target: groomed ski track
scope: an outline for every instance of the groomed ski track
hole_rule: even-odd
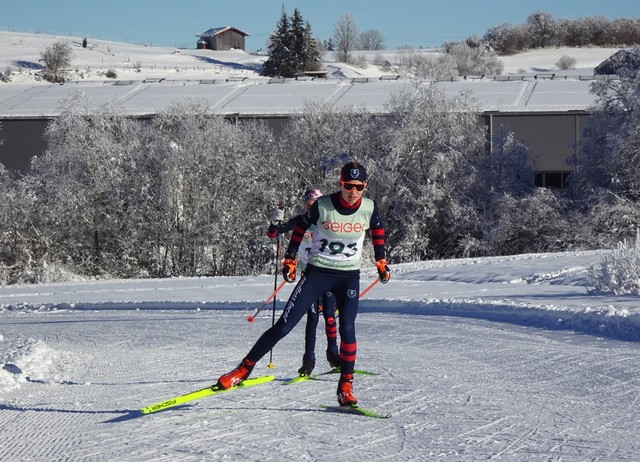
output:
[[[289,387],[282,384],[295,376],[302,357],[303,325],[299,326],[274,349],[274,369],[267,369],[268,356],[259,363],[253,375],[275,374],[275,382],[202,399],[190,405],[131,419],[131,411],[156,401],[203,387],[234,366],[271,321],[269,317],[259,318],[249,327],[245,320],[246,311],[60,311],[46,312],[3,312],[4,338],[15,356],[43,364],[29,380],[0,395],[1,461],[288,461],[421,460],[466,461],[490,460],[513,461],[636,461],[640,450],[637,434],[639,423],[640,370],[637,366],[639,344],[585,335],[469,318],[364,312],[358,316],[358,367],[382,373],[378,376],[357,376],[355,392],[365,407],[393,415],[383,420],[323,412],[318,403],[334,403],[337,377],[331,375]],[[319,331],[317,373],[329,368],[323,357],[325,345]]]

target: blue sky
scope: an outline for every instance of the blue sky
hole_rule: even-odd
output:
[[[296,7],[311,25],[314,36],[321,41],[332,37],[335,22],[344,14],[351,13],[360,31],[376,29],[383,34],[388,50],[405,44],[420,47],[436,47],[447,41],[459,41],[471,35],[482,36],[489,28],[506,23],[521,25],[532,12],[541,11],[552,13],[555,19],[574,19],[590,16],[603,16],[610,19],[627,17],[640,18],[640,0],[538,0],[534,2],[511,0],[458,0],[454,1],[410,0],[223,0],[99,0],[4,0],[0,17],[0,29],[58,35],[84,36],[115,41],[160,46],[195,47],[195,35],[212,27],[233,26],[250,34],[246,43],[247,51],[263,48],[270,33],[274,30],[283,6],[289,16]]]

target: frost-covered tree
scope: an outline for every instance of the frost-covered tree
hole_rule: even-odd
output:
[[[351,14],[345,14],[339,18],[334,26],[333,41],[335,48],[335,53],[338,61],[346,63],[349,62],[350,53],[357,47],[359,32],[356,22]]]
[[[160,205],[160,222],[155,237],[162,274],[191,275],[202,274],[221,275],[244,274],[248,271],[261,271],[266,260],[270,259],[268,240],[264,236],[264,224],[269,210],[264,198],[263,186],[273,175],[262,157],[270,150],[264,146],[272,137],[264,126],[233,124],[221,117],[212,114],[205,102],[191,101],[170,108],[154,121],[153,132],[156,138],[151,147],[153,156],[162,168],[153,192],[154,201]]]
[[[530,156],[529,148],[515,137],[514,133],[510,131],[500,130],[493,138],[490,151],[479,163],[478,169],[480,173],[477,184],[484,193],[504,194],[509,193],[520,196],[530,193],[533,188],[534,173],[533,169],[534,163]]]
[[[388,231],[388,245],[392,257],[405,261],[459,255],[461,239],[475,228],[475,213],[473,203],[467,196],[476,176],[476,165],[484,153],[485,146],[484,129],[472,102],[463,94],[448,98],[437,86],[418,82],[412,89],[392,95],[388,107],[390,118],[385,128],[385,141],[388,151],[380,158],[378,168],[380,179],[378,195]]]
[[[634,235],[640,222],[640,208],[637,202],[618,195],[605,188],[594,188],[578,201],[581,207],[583,225],[577,228],[582,241],[588,248],[599,249],[612,247]]]
[[[480,42],[458,42],[456,43],[446,44],[444,48],[449,55],[453,58],[458,75],[500,75],[504,67],[503,63],[497,57],[484,43]]]
[[[455,60],[452,55],[445,53],[439,53],[434,56],[428,56],[420,52],[411,46],[403,46],[398,49],[396,56],[395,66],[401,75],[423,79],[430,80],[448,79],[459,75],[457,69]]]
[[[23,221],[16,216],[16,205],[22,202],[21,200],[15,200],[17,188],[9,174],[2,164],[0,164],[0,284],[4,285],[15,281],[13,279],[18,266],[24,267],[26,262],[31,260],[30,254],[31,250],[29,245],[25,245],[23,232],[24,230]]]
[[[379,30],[375,29],[369,29],[359,34],[358,39],[358,43],[357,48],[361,50],[383,50],[385,47],[385,42],[384,38],[382,34]]]
[[[576,58],[566,55],[562,55],[559,59],[555,64],[558,68],[558,69],[563,70],[574,69],[576,65],[577,61]]]
[[[15,178],[9,175],[5,171],[0,174],[0,282],[4,284],[13,283],[28,283],[47,282],[59,280],[60,274],[64,270],[52,256],[55,248],[54,235],[48,231],[47,222],[47,207],[39,197],[39,189],[40,179],[31,175]]]
[[[490,28],[483,37],[483,41],[493,50],[497,53],[503,55],[512,55],[528,49],[532,47],[531,37],[526,26],[522,25],[514,25],[507,23]]]
[[[111,107],[105,107],[97,111],[89,111],[85,97],[79,92],[74,99],[68,102],[59,117],[50,123],[45,132],[48,148],[44,156],[34,162],[33,168],[40,181],[38,195],[46,206],[46,230],[52,234],[51,256],[54,260],[69,262],[88,274],[100,274],[105,269],[124,272],[124,267],[117,268],[131,254],[130,241],[126,232],[130,224],[130,198],[127,193],[130,180],[126,173],[130,165],[131,154],[140,148],[137,133],[139,125],[128,118],[119,114]]]
[[[618,295],[626,294],[631,295],[640,295],[640,231],[636,231],[635,242],[628,242],[626,239],[618,244],[616,248],[603,256],[602,260],[599,265],[595,265],[589,268],[589,273],[590,281],[595,288],[595,292],[602,293],[612,293]]]
[[[574,246],[576,232],[575,227],[578,223],[573,223],[563,201],[552,191],[546,188],[536,188],[529,195],[517,197],[509,193],[500,196],[485,218],[491,225],[484,228],[485,233],[482,237],[483,244],[490,255],[506,255],[533,252],[552,252],[565,250]]]
[[[263,271],[272,260],[272,247],[264,235],[264,223],[269,209],[263,198],[272,194],[263,188],[275,176],[263,159],[272,151],[272,134],[262,124],[234,124],[212,113],[206,102],[187,101],[171,107],[147,124],[117,114],[111,107],[90,112],[80,94],[47,129],[48,152],[35,161],[30,177],[36,180],[34,190],[39,208],[38,227],[51,240],[47,250],[48,261],[62,263],[79,273],[116,276],[229,275]]]
[[[50,46],[45,48],[40,55],[40,59],[46,67],[44,73],[44,77],[48,80],[56,83],[65,81],[65,73],[67,68],[71,65],[72,55],[71,47],[68,41],[57,41]]]
[[[297,204],[301,193],[307,186],[316,186],[328,191],[335,189],[337,173],[342,165],[349,160],[364,162],[370,156],[379,154],[377,147],[379,120],[366,112],[364,109],[347,106],[337,107],[330,103],[306,103],[302,114],[289,122],[282,133],[279,144],[279,155],[283,160],[283,165],[287,165],[286,185],[282,185],[281,193],[286,196],[287,202]]]
[[[606,47],[615,47],[632,46],[640,44],[640,29],[636,18],[625,18],[610,20],[602,16],[555,20],[551,14],[537,11],[530,15],[524,24],[514,26],[510,24],[505,24],[489,29],[484,36],[484,41],[490,45],[493,50],[502,55],[507,55],[534,48],[554,46],[583,47],[587,46]]]
[[[526,23],[529,29],[532,39],[533,48],[543,48],[555,45],[557,44],[558,26],[552,14],[547,12],[537,11],[528,16]]]
[[[592,85],[592,93],[596,95],[596,102],[591,111],[591,115],[583,142],[579,147],[578,156],[571,161],[576,165],[575,186],[584,194],[594,187],[606,188],[616,194],[634,201],[640,201],[640,46],[630,50],[627,65],[618,69],[618,79],[597,80]]]

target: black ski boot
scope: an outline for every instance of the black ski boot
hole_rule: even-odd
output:
[[[341,364],[339,354],[336,352],[334,352],[329,349],[327,349],[326,354],[327,360],[331,367],[334,368],[339,368]]]
[[[310,376],[315,366],[315,360],[311,360],[303,358],[303,363],[301,367],[298,371],[298,372],[301,376],[306,375],[306,376]]]

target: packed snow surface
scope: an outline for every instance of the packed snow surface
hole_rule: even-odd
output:
[[[275,276],[98,281],[0,287],[0,430],[2,461],[302,461],[407,460],[469,461],[488,460],[521,461],[637,461],[640,391],[638,297],[592,294],[586,269],[602,261],[599,251],[423,262],[393,266],[391,282],[377,285],[363,298],[357,323],[358,345],[357,367],[380,375],[355,377],[355,392],[363,406],[393,416],[384,420],[325,412],[319,404],[335,404],[336,375],[293,385],[283,383],[296,375],[303,353],[304,320],[257,365],[252,376],[275,374],[273,382],[207,398],[150,415],[139,415],[137,409],[212,384],[218,376],[234,367],[273,320],[271,304],[250,324],[246,320],[273,290]],[[318,326],[317,373],[328,370],[322,326]],[[278,313],[293,285],[287,285],[277,296]],[[369,267],[362,274],[362,287],[376,278]]]

